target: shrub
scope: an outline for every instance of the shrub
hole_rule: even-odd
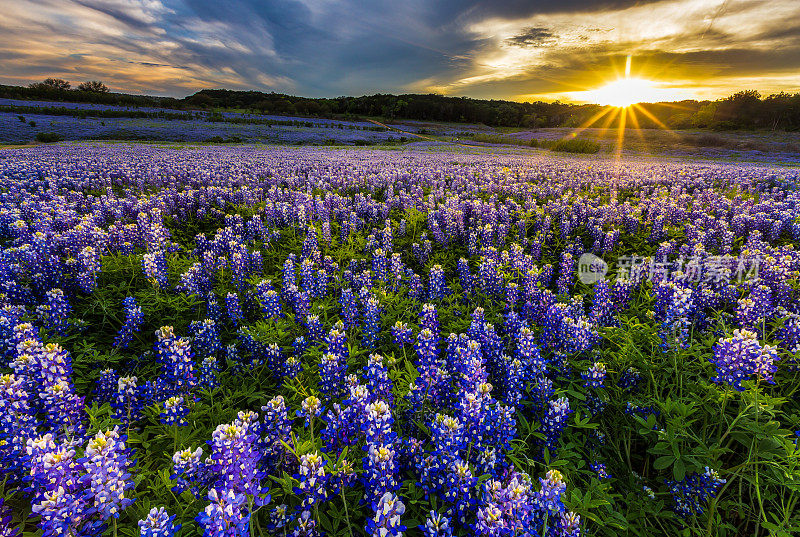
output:
[[[704,133],[697,137],[693,140],[694,144],[701,147],[719,147],[727,145],[727,141],[722,137],[716,134]]]
[[[558,140],[547,145],[551,151],[555,151],[571,153],[583,153],[587,154],[596,153],[600,150],[600,144],[590,140],[571,138],[573,139]]]
[[[503,143],[502,137],[499,135],[495,135],[480,133],[476,133],[473,138],[474,141],[484,143],[499,144]]]
[[[61,135],[57,133],[51,132],[41,132],[36,135],[36,140],[43,143],[49,143],[61,141],[63,139]]]

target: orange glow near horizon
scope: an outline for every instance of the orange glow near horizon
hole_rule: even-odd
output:
[[[580,92],[585,95],[592,94],[595,98],[591,101],[605,106],[561,139],[565,140],[575,138],[588,129],[598,130],[599,138],[605,140],[608,129],[617,129],[610,137],[613,143],[612,150],[613,158],[619,172],[622,162],[623,150],[626,144],[626,135],[628,131],[635,133],[642,144],[647,145],[647,140],[643,133],[638,114],[641,114],[654,123],[657,128],[674,135],[670,128],[639,103],[650,101],[649,97],[655,94],[651,91],[656,88],[656,83],[645,79],[631,77],[631,56],[627,56],[624,74],[615,81],[595,90]],[[677,108],[681,106],[671,105]]]
[[[567,93],[569,97],[577,101],[624,108],[638,103],[672,101],[678,101],[688,97],[686,90],[679,88],[669,88],[658,82],[637,76],[631,76],[631,56],[626,57],[625,74],[597,88]]]

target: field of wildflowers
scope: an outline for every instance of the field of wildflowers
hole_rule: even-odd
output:
[[[234,112],[205,112],[76,103],[0,99],[0,143],[29,143],[41,134],[55,135],[58,140],[127,140],[140,141],[258,143],[271,144],[342,145],[369,145],[399,142],[400,135],[368,122],[253,114]]]
[[[179,149],[135,144],[41,146],[0,151],[0,469],[0,536],[425,536],[681,536],[794,535],[800,528],[800,457],[795,430],[800,429],[800,253],[800,171],[751,165],[610,161],[537,155],[301,148],[204,147]]]

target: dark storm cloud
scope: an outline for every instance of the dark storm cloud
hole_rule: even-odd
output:
[[[537,27],[528,27],[523,32],[508,39],[505,41],[509,44],[521,47],[536,47],[541,46],[547,43],[552,43],[553,41],[554,34],[545,28]]]

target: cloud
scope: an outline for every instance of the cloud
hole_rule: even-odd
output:
[[[519,34],[509,38],[505,41],[509,44],[521,47],[538,47],[546,44],[555,42],[555,35],[546,28],[538,27],[527,27]]]
[[[730,0],[723,5],[723,0],[592,0],[530,1],[410,0],[400,3],[383,0],[226,0],[0,0],[0,82],[25,84],[53,75],[79,82],[90,78],[103,80],[114,90],[183,95],[207,86],[282,91],[314,96],[358,95],[377,92],[424,91],[497,98],[550,98],[595,86],[617,75],[631,53],[636,74],[668,83],[724,94],[736,87],[737,76],[753,84],[762,79],[766,91],[799,85],[792,72],[800,72],[800,6],[795,0]]]
[[[431,86],[445,93],[480,95],[502,95],[518,98],[551,98],[601,85],[622,75],[625,58],[632,54],[636,76],[672,83],[687,88],[713,87],[722,95],[736,89],[734,73],[762,77],[765,82],[781,78],[788,83],[783,71],[800,68],[799,48],[800,22],[800,5],[794,0],[753,1],[741,0],[727,2],[722,10],[722,0],[711,2],[703,0],[664,0],[657,2],[598,11],[539,13],[523,18],[494,17],[473,22],[467,29],[484,40],[484,45],[464,72],[452,78],[434,80]],[[535,43],[542,29],[552,36],[546,47],[522,46],[528,38]],[[711,76],[725,76],[729,85],[725,90],[711,80]],[[793,80],[800,88],[800,75]]]

